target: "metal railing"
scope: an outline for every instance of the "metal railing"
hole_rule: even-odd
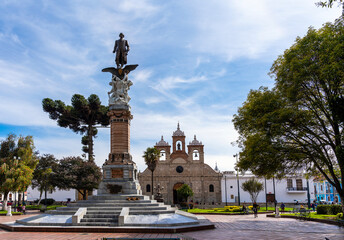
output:
[[[287,188],[287,191],[307,191],[307,187],[290,187],[292,188]]]

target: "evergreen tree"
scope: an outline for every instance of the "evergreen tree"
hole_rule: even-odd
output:
[[[71,100],[71,105],[65,105],[65,103],[59,100],[53,100],[49,98],[43,99],[42,103],[44,111],[48,113],[50,118],[57,121],[58,125],[62,127],[69,128],[73,131],[77,133],[83,134],[81,142],[84,145],[82,149],[84,152],[88,154],[88,161],[94,161],[93,146],[93,140],[96,136],[98,131],[95,126],[98,124],[105,126],[109,125],[109,117],[107,116],[108,108],[107,106],[101,105],[101,102],[98,96],[94,94],[90,95],[87,99],[83,96],[78,94],[74,94]]]

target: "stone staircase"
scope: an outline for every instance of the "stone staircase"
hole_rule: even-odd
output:
[[[177,209],[173,208],[169,205],[164,205],[163,203],[159,203],[154,200],[150,200],[148,196],[138,195],[100,195],[90,196],[88,200],[82,200],[75,203],[69,203],[67,207],[62,207],[58,208],[54,211],[47,211],[48,214],[61,215],[73,215],[81,208],[87,208],[86,214],[82,217],[77,225],[84,226],[118,226],[119,216],[123,208],[129,208],[129,215],[151,215],[170,214],[174,214]]]

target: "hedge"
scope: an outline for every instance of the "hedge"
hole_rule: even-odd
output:
[[[317,208],[317,214],[321,214],[336,215],[339,213],[343,212],[342,211],[341,205],[318,205]]]

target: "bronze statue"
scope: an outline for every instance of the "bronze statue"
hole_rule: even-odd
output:
[[[127,56],[130,49],[129,46],[128,41],[124,39],[124,34],[122,33],[119,34],[120,39],[117,40],[116,39],[114,48],[113,53],[116,53],[116,60],[115,58],[116,64],[118,69],[121,68],[126,64],[127,64]]]

